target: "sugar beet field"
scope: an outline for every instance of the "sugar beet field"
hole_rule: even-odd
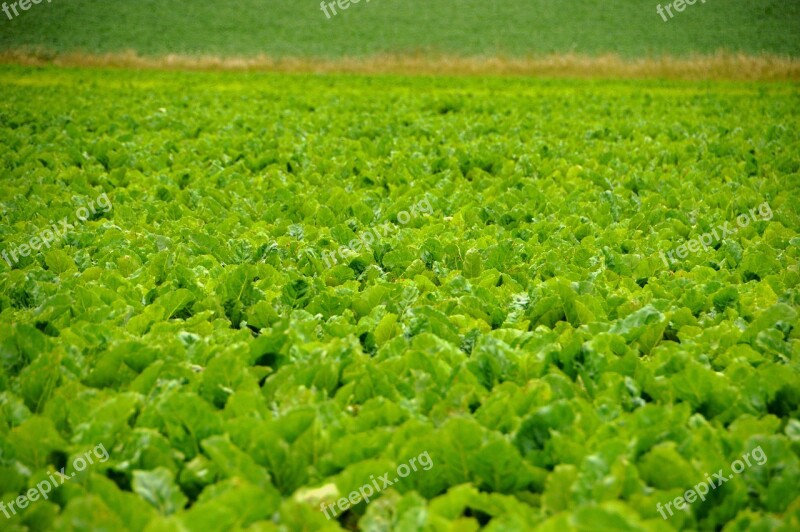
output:
[[[800,529],[800,251],[800,101],[797,84],[773,83],[535,80],[520,78],[277,75],[3,67],[0,72],[0,505],[2,530],[264,531],[325,530],[411,531],[726,530],[790,531]]]

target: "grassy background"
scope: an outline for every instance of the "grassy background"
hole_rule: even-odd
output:
[[[417,0],[363,0],[328,20],[320,9],[319,0],[236,0],[228,2],[207,0],[55,0],[32,6],[11,21],[0,12],[0,49],[38,49],[56,52],[76,51],[97,53],[133,50],[152,57],[169,53],[248,56],[255,55],[318,57],[364,56],[387,52],[522,56],[534,53],[572,52],[593,55],[612,52],[628,57],[709,53],[720,50],[800,56],[800,0],[711,0],[688,7],[666,24],[656,13],[657,0]]]

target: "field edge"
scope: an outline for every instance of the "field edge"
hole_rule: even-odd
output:
[[[0,51],[0,65],[141,69],[180,71],[238,71],[306,73],[377,74],[471,76],[483,75],[526,76],[565,78],[612,79],[728,80],[733,81],[800,81],[800,58],[769,55],[750,55],[721,52],[711,55],[697,55],[685,58],[667,56],[632,59],[624,59],[616,55],[590,56],[574,54],[559,54],[523,58],[507,57],[476,57],[409,55],[378,55],[367,57],[349,57],[333,59],[294,57],[276,58],[263,55],[249,57],[195,56],[172,54],[159,57],[144,56],[132,51],[104,54],[70,53],[56,53],[22,50]]]

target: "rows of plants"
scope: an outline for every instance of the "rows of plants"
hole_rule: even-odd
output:
[[[105,192],[113,207],[95,212],[48,247],[0,264],[0,501],[11,501],[60,468],[72,477],[45,499],[0,520],[3,529],[256,530],[566,530],[793,530],[800,526],[800,339],[798,335],[800,211],[800,100],[794,86],[764,85],[557,82],[498,79],[365,78],[31,70],[0,70],[0,242],[13,250]],[[666,520],[656,509],[757,446],[769,457]],[[434,463],[330,519],[320,509],[425,451]],[[770,213],[671,264],[660,255],[766,204]],[[110,458],[79,473],[71,468],[75,458],[102,443]],[[405,222],[397,216],[425,199],[432,209]],[[346,259],[327,265],[321,257],[344,246]],[[351,245],[372,228],[375,242]]]

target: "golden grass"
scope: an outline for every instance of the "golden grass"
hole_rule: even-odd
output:
[[[596,57],[568,54],[523,58],[499,57],[466,57],[411,55],[379,55],[370,57],[329,59],[315,58],[272,58],[265,56],[242,58],[230,57],[169,55],[161,57],[145,57],[133,52],[113,53],[100,55],[79,53],[52,54],[21,51],[0,51],[0,64],[44,66],[205,71],[247,71],[313,73],[392,74],[415,75],[511,75],[564,78],[717,80],[800,81],[800,59],[767,55],[757,56],[723,53],[682,58],[673,57],[625,59],[615,55],[605,55]]]

